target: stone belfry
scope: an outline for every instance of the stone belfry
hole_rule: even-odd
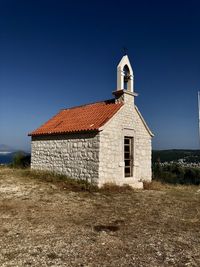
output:
[[[128,91],[133,93],[134,91],[134,77],[133,72],[129,59],[127,55],[124,55],[121,60],[117,67],[117,90],[124,90],[124,89]]]
[[[116,102],[121,102],[122,100],[125,104],[126,103],[128,99],[134,102],[134,97],[138,95],[134,91],[134,77],[133,70],[128,57],[127,55],[124,55],[119,63],[117,67],[117,89],[112,93],[114,94],[116,98]]]

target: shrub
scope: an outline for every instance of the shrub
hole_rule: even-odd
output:
[[[11,166],[11,167],[18,168],[26,168],[30,166],[30,157],[31,159],[30,155],[27,155],[21,152],[19,152],[15,154],[12,161]]]
[[[170,164],[162,166],[159,162],[158,162],[153,165],[153,179],[159,181],[172,184],[183,184],[190,185],[188,184],[199,185],[200,183],[200,169],[196,168],[188,167],[183,167],[177,164]]]

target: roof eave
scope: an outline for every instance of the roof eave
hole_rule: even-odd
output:
[[[75,134],[83,133],[92,132],[98,132],[101,130],[97,129],[86,129],[88,130],[83,130],[71,131],[59,132],[55,132],[39,133],[30,133],[27,135],[33,137],[40,136],[51,136],[60,135]]]

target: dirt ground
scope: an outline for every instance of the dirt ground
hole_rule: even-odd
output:
[[[118,193],[114,192],[77,192],[68,190],[56,183],[47,182],[22,175],[22,171],[5,168],[0,168],[0,267],[10,266],[19,267],[23,266],[74,266],[91,267],[106,266],[110,267],[125,266],[143,267],[172,266],[200,266],[200,187],[170,187],[159,191],[153,190],[130,191]]]

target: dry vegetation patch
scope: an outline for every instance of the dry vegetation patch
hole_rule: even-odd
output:
[[[48,173],[36,173],[29,170],[19,170],[4,168],[0,168],[0,266],[95,266],[154,266],[200,266],[200,187],[171,186],[151,184],[147,190],[132,190],[127,187],[119,189],[108,186],[100,190],[93,188],[88,189],[88,185],[83,183],[76,183],[65,177],[52,175]]]

